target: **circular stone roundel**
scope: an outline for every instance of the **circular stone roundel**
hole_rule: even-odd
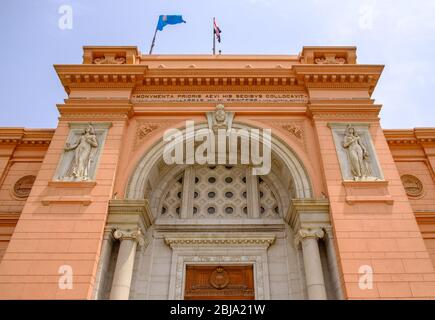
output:
[[[228,273],[224,268],[219,266],[212,273],[210,277],[210,284],[215,288],[219,290],[223,289],[227,286],[229,282],[229,278]]]
[[[14,184],[13,191],[14,195],[20,198],[25,198],[29,196],[31,189],[36,178],[36,176],[32,175],[28,175],[21,178]]]
[[[423,185],[419,179],[412,175],[406,174],[401,176],[401,180],[408,196],[415,197],[422,195],[423,191]]]

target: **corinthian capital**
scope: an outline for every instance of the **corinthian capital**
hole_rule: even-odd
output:
[[[295,243],[297,244],[301,241],[305,239],[312,238],[317,239],[315,240],[323,238],[325,233],[324,232],[321,228],[312,228],[314,229],[308,228],[300,228],[296,234],[295,239]]]
[[[118,240],[122,241],[126,240],[130,240],[137,241],[140,246],[143,246],[145,243],[145,241],[143,233],[140,229],[132,230],[126,230],[116,229],[113,233],[113,237]]]

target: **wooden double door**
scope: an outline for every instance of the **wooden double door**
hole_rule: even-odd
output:
[[[255,299],[254,281],[253,270],[253,265],[186,265],[185,290],[184,296],[186,300],[251,300]]]

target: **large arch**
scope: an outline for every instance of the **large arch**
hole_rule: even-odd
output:
[[[292,148],[275,135],[272,135],[272,154],[282,162],[290,173],[294,185],[292,197],[300,199],[313,197],[313,188],[311,180],[304,165]],[[165,145],[163,139],[149,149],[139,161],[135,169],[129,179],[125,193],[125,199],[143,199],[145,193],[147,180],[152,169],[156,165],[161,161]],[[256,128],[236,121],[232,126],[235,129],[243,129]],[[195,126],[195,130],[203,129],[208,127],[206,123],[202,123]],[[187,140],[194,139],[192,135],[186,137]],[[184,136],[186,132],[184,128],[182,132]],[[179,142],[184,144],[184,141]],[[256,137],[253,138],[258,140]]]
[[[151,295],[150,287],[163,286],[166,290],[158,298],[183,299],[182,285],[187,271],[183,268],[188,265],[204,266],[243,264],[252,267],[255,287],[255,298],[260,299],[279,298],[302,299],[307,297],[307,288],[304,282],[305,255],[297,241],[300,227],[287,222],[288,214],[295,204],[315,201],[312,180],[309,175],[310,163],[305,165],[292,147],[276,134],[272,134],[271,141],[272,162],[270,172],[263,176],[254,176],[251,172],[252,166],[248,164],[166,164],[163,160],[166,142],[162,139],[149,146],[132,168],[124,194],[125,203],[147,199],[148,214],[153,216],[145,234],[150,244],[143,250],[136,252],[137,268],[132,277],[135,297]],[[327,280],[323,291],[333,292],[328,257],[335,257],[324,245],[319,251],[321,264],[329,267],[322,272]],[[231,126],[235,129],[262,129],[260,124],[234,122]],[[194,141],[194,133],[178,127],[184,137],[175,143],[183,143]],[[208,123],[202,121],[195,126],[195,130],[208,129]],[[262,144],[259,135],[249,136]],[[309,201],[291,201],[295,199],[305,199]],[[144,273],[149,281],[143,282]],[[266,242],[254,240],[264,238]],[[295,281],[289,279],[289,275],[293,276]],[[216,178],[212,183],[209,178]]]

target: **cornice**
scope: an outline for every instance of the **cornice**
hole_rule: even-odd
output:
[[[126,64],[118,65],[85,65],[56,65],[55,68],[64,87],[69,92],[70,88],[130,88],[134,87],[139,90],[148,91],[211,91],[236,91],[256,90],[261,91],[279,91],[309,88],[365,88],[372,92],[381,74],[383,66],[375,65],[364,65],[348,64],[340,65],[296,64],[288,68],[255,68],[251,67],[237,68],[168,68],[164,67],[151,69],[146,65],[130,65]]]
[[[5,144],[24,145],[33,146],[38,145],[47,146],[49,145],[54,134],[55,129],[36,129],[14,128],[0,128],[0,143]]]
[[[354,119],[377,120],[379,119],[379,115],[382,105],[370,103],[370,101],[348,100],[341,101],[337,100],[331,100],[325,103],[324,101],[312,101],[308,105],[308,109],[307,111],[308,115],[314,119],[324,120],[337,119]]]
[[[419,224],[434,224],[435,222],[435,212],[433,211],[420,212],[416,211],[418,212],[414,212],[414,214]]]
[[[293,199],[286,215],[285,220],[293,229],[295,232],[301,228],[305,228],[308,226],[312,228],[324,227],[330,225],[329,216],[329,210],[330,206],[328,198],[316,199]]]
[[[55,65],[54,67],[65,90],[69,93],[71,88],[133,88],[138,82],[140,83],[144,76],[148,67],[144,65],[102,65],[84,64],[82,65]]]
[[[10,226],[15,227],[16,224],[19,219],[20,215],[20,213],[1,213],[0,216],[0,225],[4,227],[6,226]]]
[[[148,200],[120,199],[112,199],[109,203],[109,213],[108,224],[115,228],[123,228],[127,225],[137,225],[140,229],[142,226],[147,229],[153,224],[154,220],[150,210]]]
[[[358,65],[354,64],[332,65],[300,64],[302,65],[294,65],[293,68],[298,78],[299,83],[303,80],[304,85],[308,88],[368,88],[371,95],[381,75],[384,65]]]
[[[108,113],[129,114],[132,109],[132,105],[124,105],[126,104],[121,105],[115,104],[116,105],[100,104],[94,104],[76,105],[72,105],[58,104],[57,107],[61,115],[69,113],[74,113],[72,114],[79,113]]]
[[[391,146],[399,146],[422,145],[430,145],[435,144],[435,128],[415,128],[413,129],[385,129],[384,134],[387,140],[387,143]]]

